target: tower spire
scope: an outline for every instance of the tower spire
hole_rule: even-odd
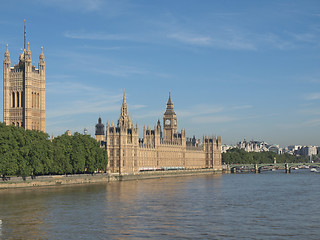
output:
[[[24,18],[24,51],[26,48],[26,21]]]
[[[123,102],[122,104],[120,117],[118,121],[118,127],[124,126],[125,127],[130,128],[131,126],[131,122],[128,111],[128,107],[126,101],[126,97],[125,92],[124,90],[123,98]]]
[[[126,99],[125,90],[124,88],[123,99],[123,104],[126,104]]]
[[[172,110],[173,112],[173,104],[171,98],[171,91],[169,91],[169,96],[167,104],[167,110]]]
[[[169,96],[168,103],[166,103],[172,105],[171,96],[171,91],[169,91]]]

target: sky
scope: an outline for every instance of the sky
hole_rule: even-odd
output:
[[[50,135],[61,135],[67,130],[83,133],[85,127],[94,137],[94,128],[100,116],[104,124],[108,121],[116,124],[120,114],[123,92],[125,91],[131,120],[139,125],[140,134],[145,124],[153,128],[158,119],[162,120],[170,90],[178,122],[178,130],[185,129],[188,137],[221,136],[223,144],[234,144],[244,139],[264,141],[282,146],[297,144],[304,145],[320,145],[320,0],[225,0],[154,0],[113,0],[14,0],[1,2],[0,15],[0,54],[2,61],[8,43],[12,65],[17,63],[23,43],[23,22],[26,18],[27,40],[30,44],[33,62],[37,67],[42,45],[46,63],[46,132]],[[3,104],[1,104],[0,120],[3,121]],[[3,84],[1,84],[1,102],[3,98]]]

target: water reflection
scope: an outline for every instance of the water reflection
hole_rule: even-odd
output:
[[[201,222],[206,215],[206,208],[214,205],[214,198],[208,198],[208,193],[219,196],[221,193],[221,175],[216,175],[212,176],[175,178],[166,178],[150,180],[112,183],[107,185],[106,197],[107,201],[106,216],[112,216],[108,221],[108,228],[105,233],[110,234],[110,228],[120,230],[119,234],[123,236],[150,237],[164,238],[166,237],[184,235],[187,227],[192,233],[197,224],[192,217],[197,218]]]
[[[316,214],[305,214],[320,212],[318,201],[320,197],[320,174],[301,173],[293,174],[270,173],[263,174],[245,174],[211,175],[175,178],[170,178],[73,186],[65,186],[37,189],[13,190],[0,190],[0,219],[4,220],[0,228],[0,239],[120,239],[131,238],[138,239],[143,238],[166,239],[272,239],[317,239],[320,234],[318,224],[320,217]]]
[[[1,207],[0,219],[2,220],[2,224],[0,225],[1,233],[4,237],[9,236],[26,236],[26,238],[40,238],[44,239],[48,237],[46,230],[43,226],[45,219],[47,215],[46,207],[46,203],[41,190],[39,191],[16,190],[14,191],[5,191],[1,193],[0,205],[6,207]],[[5,197],[3,196],[5,193]]]

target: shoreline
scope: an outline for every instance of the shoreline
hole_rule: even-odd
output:
[[[124,174],[119,176],[119,174],[98,173],[96,174],[85,174],[63,175],[57,175],[39,176],[32,178],[27,176],[24,181],[22,177],[11,177],[6,180],[0,180],[0,190],[6,189],[23,188],[33,188],[49,186],[74,185],[81,184],[104,183],[120,181],[129,181],[136,180],[151,179],[173,177],[194,176],[201,175],[218,174],[222,174],[224,171],[215,171],[211,169],[199,169],[195,170],[176,170],[156,172],[141,172],[133,174]]]

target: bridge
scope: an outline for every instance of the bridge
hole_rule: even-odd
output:
[[[261,163],[263,164],[232,164],[228,165],[228,169],[229,169],[231,173],[236,173],[251,172],[260,173],[264,171],[279,170],[284,170],[285,173],[290,173],[292,169],[304,169],[302,168],[308,169],[313,167],[315,168],[319,167],[320,169],[320,163],[274,163],[276,164],[268,163],[265,164]]]

